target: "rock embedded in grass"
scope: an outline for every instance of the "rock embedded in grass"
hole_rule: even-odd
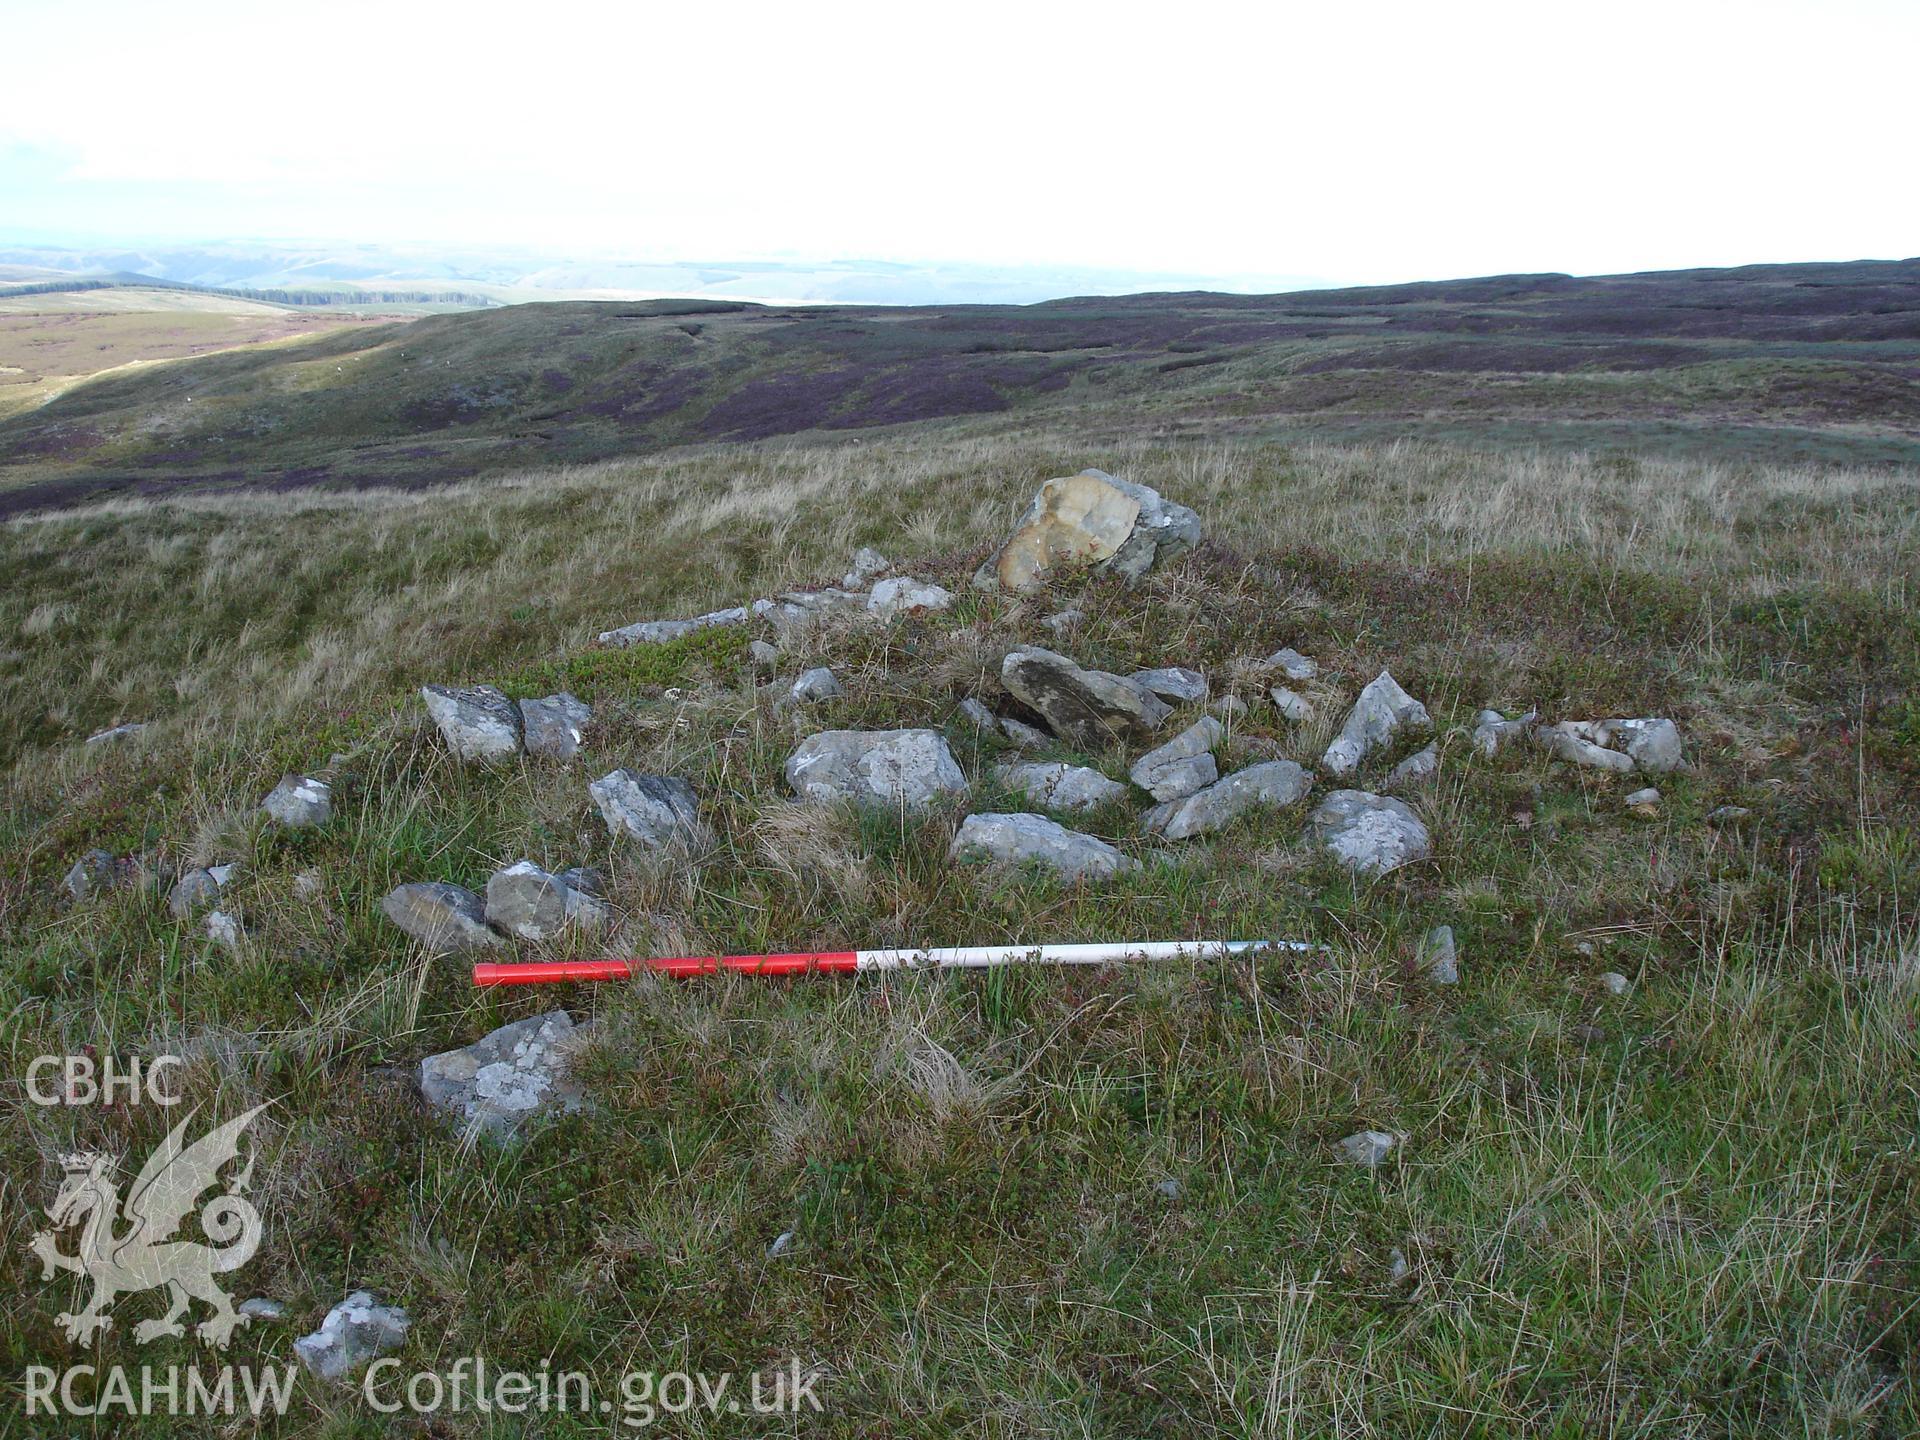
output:
[[[1258,664],[1257,671],[1261,674],[1278,674],[1291,681],[1299,682],[1311,679],[1318,674],[1318,662],[1289,647],[1277,651]]]
[[[629,838],[657,848],[678,842],[702,844],[707,834],[698,814],[698,797],[690,784],[682,778],[642,773],[621,767],[590,783],[589,790],[612,837]]]
[[[689,618],[647,621],[600,633],[598,637],[599,644],[620,648],[641,644],[658,644],[682,638],[708,628],[745,624],[750,614],[746,607],[732,607]]]
[[[1622,997],[1628,995],[1632,987],[1628,977],[1618,972],[1603,972],[1599,977],[1601,984],[1611,995]]]
[[[1428,733],[1433,725],[1426,708],[1406,692],[1385,669],[1363,689],[1343,723],[1342,729],[1321,758],[1328,772],[1336,776],[1352,774],[1374,752],[1389,747],[1403,735]]]
[[[483,912],[488,925],[522,939],[538,942],[553,939],[569,926],[588,931],[600,929],[608,919],[605,907],[591,894],[575,889],[564,876],[550,873],[529,860],[522,860],[494,874],[487,883]]]
[[[340,1381],[371,1361],[402,1346],[412,1322],[404,1309],[380,1304],[372,1292],[361,1290],[353,1293],[329,1311],[318,1331],[294,1340],[294,1354],[312,1375],[324,1381]]]
[[[1315,717],[1315,708],[1306,697],[1289,688],[1276,686],[1270,690],[1270,698],[1283,718],[1296,724],[1310,723]]]
[[[848,590],[855,590],[864,586],[875,577],[890,568],[890,560],[875,549],[863,546],[855,552],[850,569],[842,579],[842,587]]]
[[[523,746],[523,726],[520,708],[500,690],[493,686],[451,687],[434,685],[422,687],[421,693],[429,713],[452,752],[462,760],[496,761],[519,755]]]
[[[217,900],[221,885],[210,869],[194,868],[184,872],[168,894],[168,911],[177,919],[187,919],[202,906]]]
[[[1644,819],[1655,818],[1659,814],[1662,800],[1661,792],[1656,787],[1645,787],[1626,796],[1623,802],[1623,807],[1628,813]]]
[[[1125,678],[1170,704],[1204,703],[1209,696],[1210,686],[1206,676],[1197,670],[1179,666],[1172,666],[1137,671]]]
[[[1021,750],[1034,750],[1043,749],[1053,744],[1053,737],[1036,727],[1014,717],[1002,717],[999,721],[1000,730],[1011,743]]]
[[[564,1010],[558,1010],[503,1025],[472,1045],[426,1057],[421,1061],[419,1077],[420,1092],[429,1104],[454,1116],[468,1133],[483,1133],[497,1140],[510,1139],[529,1119],[556,1111],[575,1112],[585,1104],[584,1094],[568,1075],[569,1064],[591,1034],[590,1023],[576,1026]]]
[[[72,899],[79,903],[108,890],[133,887],[145,883],[151,878],[143,862],[132,856],[116,858],[112,853],[102,849],[94,849],[85,853],[66,873],[61,884]]]
[[[830,668],[822,666],[810,669],[801,674],[794,682],[789,693],[792,700],[804,704],[817,704],[841,697],[845,692]]]
[[[951,860],[984,857],[1001,864],[1018,865],[1036,863],[1047,867],[1069,880],[1109,879],[1118,874],[1139,869],[1140,863],[1103,840],[1070,829],[1042,816],[1027,813],[969,815],[963,823],[949,849]]]
[[[1707,824],[1716,828],[1735,828],[1745,824],[1752,817],[1752,812],[1749,808],[1736,805],[1724,805],[1710,812],[1706,817]]]
[[[957,713],[975,728],[990,733],[998,729],[998,720],[990,709],[979,699],[972,697],[966,697],[957,706]]]
[[[261,808],[271,819],[290,829],[316,828],[326,824],[331,818],[332,788],[327,782],[305,775],[286,775],[262,803]]]
[[[539,699],[519,701],[525,750],[531,756],[565,762],[572,759],[582,747],[584,730],[592,721],[592,708],[567,691]]]
[[[888,620],[904,615],[915,615],[943,611],[951,607],[955,598],[953,594],[940,586],[908,577],[896,577],[882,581],[874,586],[867,604],[868,611],[877,619]]]
[[[239,950],[244,941],[244,929],[238,917],[222,910],[215,910],[206,917],[205,928],[208,938],[229,951]]]
[[[90,735],[82,742],[87,746],[96,746],[136,738],[148,728],[146,722],[134,722],[116,726]]]
[[[1197,543],[1202,532],[1198,515],[1189,508],[1166,500],[1155,490],[1090,468],[1074,476],[1053,478],[1044,482],[1001,550],[981,567],[972,580],[977,588],[1027,592],[1039,589],[1056,570],[1072,567],[1112,573],[1134,581]]]
[[[1091,749],[1119,741],[1146,740],[1173,710],[1164,701],[1117,675],[1083,668],[1066,657],[1040,647],[1022,647],[1007,653],[1001,665],[1002,682],[1007,691],[1043,717],[1056,734]]]
[[[1181,840],[1218,830],[1254,808],[1284,808],[1306,797],[1315,777],[1293,761],[1280,760],[1257,763],[1227,776],[1189,796],[1155,806],[1142,818],[1143,827],[1170,840]]]
[[[1383,787],[1390,792],[1417,787],[1431,780],[1437,775],[1439,767],[1439,751],[1437,745],[1428,745],[1400,762],[1389,772]]]
[[[486,924],[482,898],[463,887],[446,882],[430,881],[401,884],[383,899],[381,909],[388,919],[409,935],[436,953],[457,953],[495,948],[504,943]]]
[[[1678,728],[1669,718],[1646,718],[1593,721],[1565,721],[1536,731],[1537,738],[1557,758],[1582,766],[1626,773],[1637,770],[1658,774],[1686,768]]]
[[[1499,710],[1484,709],[1478,713],[1471,738],[1474,745],[1483,755],[1491,758],[1508,745],[1523,739],[1533,731],[1538,721],[1537,713],[1531,711],[1516,719],[1509,720]]]
[[[1666,773],[1686,768],[1678,726],[1668,718],[1642,718],[1638,719],[1617,719],[1606,722],[1611,742],[1623,748],[1640,770],[1651,773]]]
[[[1393,1134],[1376,1130],[1363,1130],[1340,1140],[1339,1146],[1345,1158],[1350,1162],[1370,1168],[1376,1168],[1387,1159],[1396,1143]]]
[[[943,795],[964,795],[967,783],[942,734],[927,728],[881,731],[836,730],[820,732],[804,739],[788,758],[783,773],[797,797],[814,802],[845,802],[925,809]]]
[[[1014,763],[997,766],[994,773],[1006,788],[1048,808],[1072,811],[1088,811],[1126,799],[1128,792],[1126,786],[1091,768],[1056,761]]]
[[[1377,877],[1401,866],[1432,855],[1431,836],[1410,806],[1395,798],[1347,788],[1328,795],[1312,813],[1308,823],[1326,850],[1339,862],[1355,872]]]
[[[1131,768],[1129,774],[1134,783],[1150,793],[1156,801],[1165,802],[1182,799],[1211,784],[1218,778],[1217,762],[1211,750],[1225,739],[1225,729],[1217,719],[1208,715],[1171,740],[1142,756]]]
[[[1422,938],[1417,965],[1435,985],[1451,986],[1459,983],[1458,956],[1457,945],[1453,929],[1449,924],[1431,927]]]

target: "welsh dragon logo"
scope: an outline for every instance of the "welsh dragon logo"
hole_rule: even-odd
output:
[[[244,1165],[200,1211],[200,1226],[212,1244],[173,1238],[204,1192],[219,1185],[220,1170],[239,1157],[239,1137],[266,1104],[260,1105],[186,1146],[182,1140],[192,1112],[175,1127],[145,1163],[123,1205],[112,1178],[113,1157],[95,1151],[61,1156],[65,1178],[47,1213],[54,1226],[35,1235],[27,1248],[42,1261],[44,1280],[65,1269],[89,1277],[95,1289],[82,1311],[56,1317],[70,1340],[80,1344],[114,1324],[108,1312],[118,1297],[166,1286],[171,1300],[166,1315],[136,1325],[133,1336],[142,1344],[163,1336],[184,1337],[183,1318],[195,1298],[213,1307],[214,1314],[195,1327],[196,1336],[210,1345],[226,1348],[236,1325],[246,1323],[214,1278],[247,1264],[259,1246],[263,1225],[255,1207],[244,1195],[256,1157],[251,1146]],[[55,1246],[58,1233],[79,1226],[79,1248],[71,1255]]]

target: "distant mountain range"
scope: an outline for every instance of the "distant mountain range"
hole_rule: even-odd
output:
[[[31,278],[133,276],[206,287],[243,290],[443,291],[458,296],[446,308],[469,308],[483,300],[500,303],[561,299],[715,298],[767,303],[918,304],[1023,304],[1078,295],[1106,295],[1177,289],[1277,292],[1319,283],[1309,277],[1272,275],[1243,277],[1065,268],[900,263],[876,260],[651,262],[480,249],[453,251],[373,246],[308,246],[240,243],[197,246],[55,246],[0,243],[0,286],[12,269],[31,273]]]

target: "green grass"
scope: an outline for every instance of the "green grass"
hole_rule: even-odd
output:
[[[1046,434],[1017,442],[722,453],[417,496],[126,506],[7,527],[0,562],[26,582],[0,595],[8,774],[0,918],[9,1075],[39,1052],[188,1053],[187,1095],[224,1115],[273,1097],[258,1180],[268,1238],[236,1289],[288,1301],[292,1323],[242,1332],[231,1359],[276,1359],[351,1287],[373,1288],[414,1313],[407,1371],[480,1352],[493,1365],[588,1370],[607,1393],[625,1370],[823,1368],[825,1413],[795,1431],[841,1435],[1905,1435],[1920,1427],[1920,1061],[1911,726],[1920,644],[1911,615],[1913,476],[1526,460],[1438,450],[1221,449],[1203,467],[1175,447],[1076,456]],[[801,730],[772,701],[803,665],[832,663],[848,694],[804,716],[808,728],[944,725],[986,809],[1001,748],[951,718],[962,695],[996,696],[998,657],[1023,640],[1108,668],[1190,663],[1249,700],[1225,759],[1315,758],[1343,704],[1384,665],[1432,710],[1444,738],[1440,781],[1415,800],[1438,842],[1434,861],[1360,884],[1304,843],[1301,810],[1256,815],[1207,840],[1161,848],[1122,806],[1080,821],[1148,863],[1097,889],[947,862],[958,805],[921,818],[812,810],[789,801],[780,768]],[[621,985],[535,994],[472,990],[462,961],[424,959],[376,909],[403,879],[469,884],[520,857],[607,868],[618,932],[557,953],[664,953],[1216,933],[1314,939],[1324,951],[1103,970]],[[736,630],[615,652],[588,645],[597,630],[835,578],[862,541],[955,589],[1039,477],[1101,459],[1201,509],[1209,545],[1139,589],[1069,583],[1028,602],[973,594],[941,617],[821,631],[760,690]],[[1,1142],[0,1341],[9,1380],[28,1363],[191,1363],[187,1344],[130,1342],[143,1299],[84,1357],[53,1326],[75,1297],[24,1257],[65,1150],[96,1144],[139,1159],[172,1121],[153,1109],[38,1110],[11,1093]],[[415,1098],[418,1059],[559,1003],[598,1028],[580,1069],[593,1105],[505,1147],[464,1148]],[[1622,814],[1627,783],[1555,766],[1531,748],[1484,760],[1454,731],[1484,705],[1567,716],[1673,714],[1695,768],[1665,779],[1658,821]],[[436,680],[575,691],[597,708],[581,763],[462,768],[447,758],[414,693]],[[63,904],[58,877],[89,846],[244,867],[223,905],[247,920],[248,944],[230,955],[144,893]],[[585,782],[618,764],[688,776],[716,836],[706,853],[665,865],[607,839]],[[307,1380],[277,1435],[603,1435],[605,1422],[387,1421]],[[1239,662],[1289,643],[1321,660],[1319,724],[1293,731]],[[273,832],[252,811],[282,771],[325,769],[338,819],[311,835]],[[1435,990],[1414,969],[1419,936],[1439,922],[1459,933],[1464,983]],[[1363,1126],[1405,1137],[1377,1173],[1341,1164],[1335,1142]],[[116,718],[155,722],[139,742],[84,751],[74,741]],[[1069,602],[1089,619],[1064,643],[1040,619]],[[116,1420],[98,1433],[228,1433]],[[1740,830],[1704,823],[1724,803],[1755,811]],[[742,1433],[745,1422],[687,1420],[673,1433]],[[1075,755],[1121,776],[1127,754]]]

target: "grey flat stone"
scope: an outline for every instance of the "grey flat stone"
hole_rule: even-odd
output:
[[[859,804],[903,805],[910,809],[924,809],[941,796],[965,794],[967,783],[942,734],[929,728],[885,731],[828,730],[805,738],[787,760],[784,773],[795,794],[802,799],[820,802],[844,801]]]
[[[1056,734],[1092,749],[1118,741],[1146,740],[1171,712],[1171,707],[1151,693],[1111,673],[1084,669],[1068,658],[1040,647],[1025,647],[1009,652],[1002,662],[1002,682],[1007,691],[1043,717]]]
[[[1170,840],[1184,839],[1218,830],[1253,808],[1284,808],[1306,797],[1312,786],[1314,777],[1293,761],[1268,761],[1246,767],[1185,798],[1157,805],[1143,817],[1143,827]]]
[[[1184,667],[1175,666],[1136,671],[1126,678],[1170,704],[1202,703],[1209,697],[1210,687],[1207,678],[1199,671]]]
[[[272,819],[282,825],[292,829],[313,828],[327,824],[331,817],[331,788],[328,783],[308,776],[287,775],[263,801],[261,809]]]
[[[543,698],[519,701],[526,753],[535,757],[560,761],[570,760],[581,750],[584,730],[592,720],[591,708],[567,691]]]
[[[957,860],[981,856],[1003,864],[1039,863],[1070,879],[1108,879],[1119,873],[1140,869],[1139,863],[1100,839],[1077,832],[1037,814],[972,814],[962,824],[950,848],[950,858]]]
[[[379,1356],[401,1347],[412,1322],[403,1308],[380,1305],[372,1293],[364,1290],[355,1292],[328,1312],[319,1330],[294,1341],[294,1354],[311,1374],[324,1381],[340,1381]]]
[[[1075,811],[1087,811],[1125,799],[1128,793],[1126,786],[1091,768],[1056,761],[1004,764],[996,767],[995,774],[1007,788],[1047,808]]]
[[[584,1106],[584,1094],[568,1076],[568,1065],[589,1036],[590,1026],[575,1026],[565,1011],[558,1010],[502,1026],[473,1045],[426,1057],[421,1063],[419,1080],[422,1096],[433,1106],[449,1113],[467,1132],[482,1132],[497,1140],[509,1139],[528,1119],[557,1111],[570,1113]]]
[[[1327,851],[1349,868],[1374,877],[1432,854],[1431,836],[1412,809],[1399,799],[1350,789],[1332,792],[1312,813],[1308,821]]]
[[[749,613],[745,607],[733,607],[685,619],[674,619],[643,622],[602,633],[598,636],[599,644],[620,648],[634,645],[663,643],[682,638],[707,628],[745,624]]]
[[[483,685],[468,687],[425,686],[421,692],[429,713],[452,752],[463,760],[495,761],[519,755],[524,741],[520,708],[496,687]]]
[[[589,790],[612,836],[630,838],[657,848],[678,842],[703,844],[707,833],[699,817],[697,794],[685,779],[641,773],[621,767],[590,783]]]
[[[1130,769],[1130,778],[1159,802],[1183,799],[1218,780],[1217,762],[1211,750],[1225,739],[1225,729],[1215,717],[1207,716],[1164,744],[1142,756]]]
[[[1327,748],[1321,761],[1331,775],[1341,776],[1353,773],[1372,754],[1393,744],[1401,735],[1427,733],[1433,726],[1426,708],[1401,688],[1388,671],[1383,670],[1360,694],[1342,726],[1341,732]]]
[[[485,898],[485,918],[489,926],[520,938],[537,942],[553,939],[569,926],[588,931],[602,928],[608,916],[605,907],[591,894],[574,889],[562,875],[551,874],[527,859],[495,873],[488,881]]]
[[[501,938],[486,926],[481,897],[462,887],[447,882],[429,881],[399,885],[382,900],[382,911],[398,928],[439,954],[496,948],[503,944]]]

